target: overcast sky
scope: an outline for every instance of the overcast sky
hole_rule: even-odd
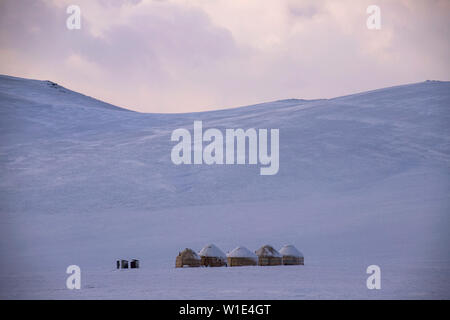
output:
[[[0,0],[0,73],[22,77],[55,81],[68,88],[123,107],[143,112],[185,112],[217,109],[287,98],[327,98],[394,85],[422,81],[429,79],[449,80],[450,0],[252,0],[161,0],[157,1],[121,0]],[[76,3],[81,9],[81,30],[68,30],[66,26],[66,7]],[[368,30],[366,9],[371,3],[381,7],[381,30]]]

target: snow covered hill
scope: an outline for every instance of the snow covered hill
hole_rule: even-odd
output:
[[[142,267],[139,274],[123,274],[130,282],[142,283],[146,273],[159,276],[153,290],[137,290],[137,298],[161,297],[178,298],[178,285],[169,281],[185,272],[200,278],[204,270],[172,270],[178,250],[189,247],[199,251],[205,244],[213,243],[226,252],[241,244],[253,250],[267,243],[278,249],[291,242],[305,254],[305,269],[284,271],[278,267],[268,270],[249,269],[208,271],[208,279],[234,277],[237,287],[234,298],[300,298],[335,297],[366,297],[365,268],[370,264],[379,264],[387,276],[395,274],[377,297],[450,297],[448,285],[450,256],[448,229],[450,225],[450,82],[431,81],[383,89],[327,100],[283,100],[227,110],[184,114],[145,114],[128,111],[71,91],[51,82],[0,76],[0,255],[0,297],[72,297],[65,289],[65,267],[75,263],[97,280],[110,274],[122,289],[121,273],[111,273],[117,258],[136,257],[141,259]],[[192,129],[194,120],[202,120],[204,128],[276,128],[280,130],[280,169],[276,176],[260,176],[258,166],[196,165],[174,165],[170,159],[172,131],[177,128]],[[306,284],[291,284],[292,277],[306,277],[321,283],[319,271],[336,269],[351,273],[325,277],[332,287],[309,284],[308,292],[301,291]],[[81,290],[77,297],[125,297],[118,288],[100,284],[92,290]],[[202,298],[205,286],[195,281],[190,298]],[[358,293],[348,296],[348,282],[352,275],[357,279]],[[256,280],[276,272],[273,281],[264,286]],[[256,282],[237,281],[246,275],[246,270]],[[424,284],[411,291],[408,283]],[[36,283],[36,275],[40,275],[47,281]],[[281,289],[287,283],[293,286],[291,291]],[[228,297],[225,291],[215,298]]]

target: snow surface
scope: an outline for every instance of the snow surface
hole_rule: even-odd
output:
[[[285,256],[300,257],[304,257],[302,253],[296,248],[292,245],[285,245],[279,251],[281,255]]]
[[[205,246],[199,253],[200,256],[209,257],[218,257],[227,259],[226,258],[226,254],[213,244],[208,244],[210,245]]]
[[[184,114],[142,114],[121,109],[47,82],[0,76],[0,299],[19,298],[62,298],[66,299],[105,298],[241,299],[262,298],[274,299],[363,298],[387,299],[450,298],[450,241],[448,232],[450,224],[450,82],[426,82],[389,88],[332,99],[307,101],[291,99],[220,111]],[[257,165],[174,166],[170,159],[172,131],[177,128],[192,129],[194,120],[202,120],[205,128],[278,128],[280,132],[280,170],[276,176],[261,176]],[[306,255],[306,266],[243,267],[239,268],[174,268],[176,255],[187,246],[197,251],[212,241],[226,252],[240,244],[255,250],[267,242],[279,249],[284,243],[292,243]],[[82,272],[82,290],[66,290],[66,267],[73,264],[80,265]],[[381,266],[382,290],[368,290],[366,268],[373,264]],[[115,270],[115,260],[139,258],[141,270]]]
[[[227,257],[233,257],[250,258],[257,259],[257,257],[255,254],[245,247],[240,247],[242,246],[238,247],[237,247],[227,254]]]

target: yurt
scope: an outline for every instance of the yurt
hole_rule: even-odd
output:
[[[282,256],[282,264],[285,265],[304,265],[304,257],[302,253],[292,245],[287,245],[282,248],[279,251]]]
[[[280,253],[271,246],[269,245],[265,245],[263,246],[257,250],[255,252],[258,258],[258,265],[261,266],[268,266],[281,265],[282,261],[282,257]]]
[[[227,258],[225,254],[217,247],[213,244],[210,244],[206,246],[199,252],[199,255],[201,259],[201,264],[202,266],[211,267],[219,267],[226,266],[227,264]]]
[[[227,254],[228,266],[232,267],[239,266],[253,266],[257,265],[257,256],[252,252],[246,248],[244,247],[238,247],[233,250]]]
[[[176,268],[181,268],[185,266],[192,267],[200,267],[200,264],[201,260],[197,253],[191,249],[187,248],[186,249],[179,253],[179,254],[176,258]]]

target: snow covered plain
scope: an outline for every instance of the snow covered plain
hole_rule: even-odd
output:
[[[144,114],[128,111],[79,94],[49,82],[0,76],[0,298],[125,299],[284,299],[359,298],[387,299],[450,298],[450,181],[450,83],[433,81],[384,89],[326,100],[286,100],[220,111],[184,114]],[[259,166],[175,166],[170,158],[172,131],[177,128],[192,128],[194,120],[202,120],[204,128],[278,128],[280,132],[280,170],[276,176],[259,176]],[[278,248],[292,242],[305,256],[305,266],[174,269],[175,257],[186,246],[198,251],[208,243],[213,243],[226,252],[241,244],[254,251],[266,243]],[[66,266],[78,264],[82,271],[82,290],[66,290]],[[381,290],[367,290],[365,269],[373,263],[381,267]],[[142,269],[116,271],[114,261],[119,258],[140,258]]]

